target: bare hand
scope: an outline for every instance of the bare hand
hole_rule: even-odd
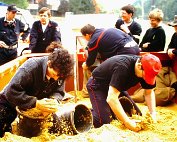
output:
[[[135,132],[137,132],[141,130],[141,127],[138,125],[137,124],[135,121],[131,120],[128,121],[124,123],[127,128]]]
[[[87,69],[89,68],[87,66],[85,61],[84,63],[83,61],[82,68],[86,70]]]
[[[126,33],[130,33],[130,31],[127,26],[128,25],[123,24],[119,27]]]
[[[0,41],[0,48],[8,48],[8,46],[4,43],[6,42]]]
[[[41,100],[37,100],[36,107],[37,108],[45,112],[47,112],[52,113],[57,111],[59,106],[59,105],[57,101],[58,100],[53,99],[49,99],[45,98]]]
[[[147,48],[150,43],[148,42],[143,44],[143,48]]]
[[[156,112],[152,113],[151,112],[150,116],[153,121],[153,123],[157,123]]]
[[[168,49],[168,55],[171,59],[175,57],[175,55],[171,52],[175,49]]]

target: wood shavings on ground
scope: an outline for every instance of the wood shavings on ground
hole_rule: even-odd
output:
[[[177,119],[176,114],[177,110],[177,106],[176,104],[172,104],[168,106],[162,107],[157,107],[157,119],[158,119],[157,123],[153,124],[151,122],[148,117],[148,109],[146,105],[142,104],[137,104],[140,108],[143,114],[143,117],[137,118],[142,120],[144,126],[143,130],[142,130],[138,132],[134,132],[126,128],[122,123],[117,120],[113,120],[111,124],[106,124],[101,127],[97,129],[93,128],[88,132],[80,133],[76,135],[72,136],[68,136],[63,134],[59,136],[57,136],[45,133],[37,137],[32,137],[31,139],[20,136],[15,135],[10,133],[6,133],[4,137],[0,139],[1,142],[55,142],[177,142]],[[84,103],[90,107],[89,99],[85,99],[81,99],[79,102]]]

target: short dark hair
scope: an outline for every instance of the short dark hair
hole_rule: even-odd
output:
[[[135,10],[134,6],[133,6],[129,4],[129,5],[124,6],[120,9],[123,10],[125,10],[129,15],[131,12],[133,17]]]
[[[61,43],[61,42],[60,42],[55,41],[51,42],[49,46],[48,45],[45,51],[47,53],[51,53],[55,51],[56,50],[58,50],[58,48],[63,48],[62,44]]]
[[[59,72],[59,77],[60,77],[59,79],[65,80],[67,78],[72,75],[73,68],[74,64],[73,59],[67,50],[63,48],[58,48],[58,50],[56,50],[53,52],[49,54],[48,61],[50,61],[49,67],[54,69],[55,71]]]
[[[42,7],[39,11],[39,12],[37,13],[42,14],[47,11],[47,14],[50,18],[51,16],[51,10],[50,9],[46,7]]]
[[[85,36],[87,34],[93,34],[95,30],[95,27],[93,25],[89,24],[85,25],[84,27],[82,27],[80,31],[82,34],[83,35]]]

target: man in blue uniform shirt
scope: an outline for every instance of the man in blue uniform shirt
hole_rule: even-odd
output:
[[[29,27],[24,24],[19,20],[15,18],[15,16],[18,10],[17,9],[15,5],[9,5],[7,9],[7,12],[5,17],[0,18],[0,65],[4,64],[16,58],[17,57],[17,53],[18,41],[20,34],[23,33],[21,36],[23,41],[26,39],[30,31]]]
[[[50,20],[51,17],[51,13],[50,9],[46,7],[42,7],[39,11],[39,20],[34,22],[30,33],[30,40],[29,49],[30,49],[32,53],[44,53],[47,47],[50,43],[54,41],[59,42],[61,42],[61,35],[59,27],[57,23],[53,21]]]
[[[73,67],[73,60],[71,56],[67,50],[62,48],[56,47],[58,49],[50,54],[49,56],[30,58],[19,68],[14,76],[7,86],[3,90],[0,94],[0,137],[2,137],[6,131],[7,132],[11,131],[11,124],[17,116],[16,105],[20,109],[26,110],[38,106],[42,105],[41,101],[46,98],[56,99],[57,101],[61,101],[65,96],[63,84],[66,78],[67,78],[71,75]]]
[[[88,55],[86,61],[82,65],[84,73],[84,82],[87,82],[88,79],[86,79],[86,73],[90,71],[88,70],[92,70],[93,67],[97,57],[99,56],[99,60],[101,60],[101,62],[111,57],[116,55],[127,54],[138,55],[140,51],[138,45],[133,39],[131,36],[118,29],[114,28],[104,29],[97,29],[93,26],[89,24],[88,24],[81,28],[81,32],[84,37],[88,42],[87,47]],[[86,97],[88,96],[84,88],[85,84],[83,84],[83,96]]]
[[[93,110],[92,115],[93,113],[93,123],[96,128],[109,123],[115,118],[116,118],[123,122],[126,127],[131,130],[135,131],[139,131],[141,128],[132,120],[127,116],[118,98],[118,97],[123,96],[130,98],[126,90],[136,85],[139,81],[141,85],[144,90],[144,96],[151,116],[155,123],[156,120],[156,112],[155,108],[156,104],[155,99],[155,95],[153,89],[156,85],[155,80],[156,76],[160,71],[162,66],[159,58],[151,54],[146,54],[141,57],[135,55],[129,56],[131,55],[117,55],[108,59],[101,64],[92,72],[92,76],[87,83],[87,87]]]
[[[85,26],[81,29],[82,36],[83,35],[88,42],[87,46],[88,48],[88,56],[85,64],[84,62],[82,67],[86,69],[92,65],[94,64],[96,58],[98,53],[99,53],[101,60],[103,61],[113,56],[123,54],[127,54],[138,55],[140,52],[138,45],[133,39],[132,37],[120,30],[115,28],[103,29],[97,29],[93,26],[89,24]]]

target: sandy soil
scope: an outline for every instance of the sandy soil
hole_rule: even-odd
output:
[[[122,123],[117,120],[115,120],[110,124],[103,125],[102,127],[98,128],[97,129],[93,128],[88,132],[78,134],[73,136],[61,135],[59,136],[51,135],[47,133],[42,133],[40,136],[36,137],[32,137],[31,139],[15,135],[10,133],[6,133],[4,137],[0,139],[1,142],[23,142],[21,141],[30,142],[48,142],[46,141],[55,142],[59,142],[57,141],[66,142],[109,142],[162,142],[177,142],[177,119],[176,114],[177,110],[177,106],[176,104],[172,104],[168,106],[164,107],[157,107],[157,116],[158,120],[156,124],[152,124],[148,116],[148,109],[146,105],[142,104],[138,104],[143,113],[143,117],[140,119],[143,120],[143,128],[144,129],[139,132],[134,132],[127,129]],[[78,102],[86,105],[90,108],[91,106],[89,100],[89,99],[78,98]]]

